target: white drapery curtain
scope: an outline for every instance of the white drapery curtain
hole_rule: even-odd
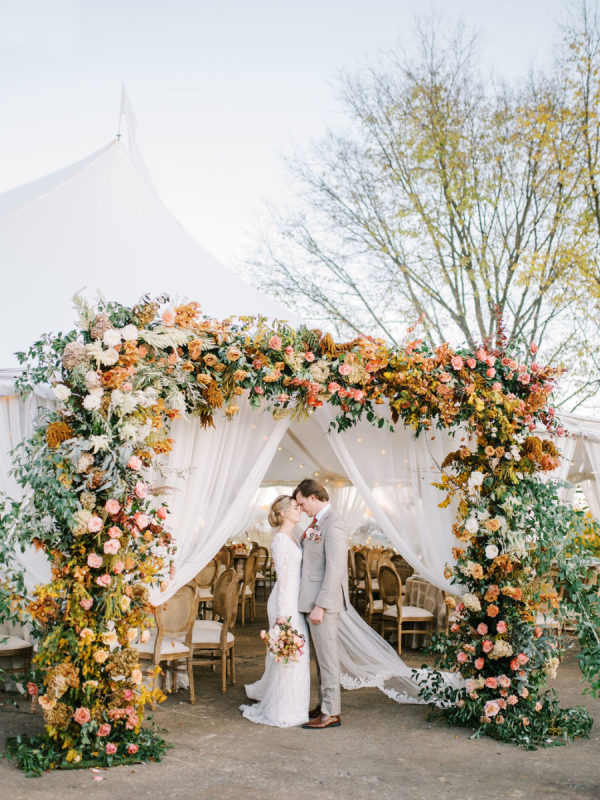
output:
[[[230,537],[242,531],[253,498],[289,425],[289,418],[275,420],[271,413],[253,410],[243,397],[238,415],[231,420],[226,419],[223,412],[215,416],[215,428],[203,429],[195,417],[176,420],[171,427],[171,434],[175,440],[163,477],[155,475],[154,482],[170,487],[164,498],[171,512],[167,523],[174,536],[177,547],[175,558],[175,575],[164,592],[157,588],[151,591],[150,601],[155,605],[164,602],[198,573]]]
[[[600,442],[592,440],[585,440],[584,443],[586,455],[589,460],[591,468],[594,474],[594,479],[590,479],[583,481],[581,485],[590,511],[592,515],[596,520],[600,521],[600,486],[598,482],[600,478]]]
[[[330,496],[331,502],[337,512],[345,521],[348,533],[351,537],[360,525],[364,517],[367,510],[367,505],[363,497],[354,485],[336,485],[331,486],[327,485],[327,490]]]
[[[438,507],[444,496],[432,483],[440,478],[439,466],[447,453],[458,447],[457,440],[442,432],[424,433],[417,439],[411,430],[399,423],[393,432],[386,428],[378,428],[365,420],[341,434],[328,428],[335,415],[331,409],[324,407],[318,410],[318,419],[332,446],[346,473],[360,493],[381,529],[392,544],[421,575],[438,587],[456,593],[457,587],[452,587],[444,576],[444,566],[453,562],[451,551],[455,541],[452,531],[455,514],[454,505],[444,509]]]
[[[39,407],[52,408],[55,402],[44,394],[40,395],[32,393],[24,400],[15,395],[7,394],[0,397],[0,489],[12,499],[17,500],[23,496],[23,490],[9,473],[12,468],[11,451],[22,441],[31,435]],[[51,578],[50,566],[45,553],[28,546],[23,552],[16,550],[13,557],[23,567],[26,587],[29,593],[35,585],[49,582]]]

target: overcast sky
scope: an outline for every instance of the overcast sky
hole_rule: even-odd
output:
[[[0,0],[0,161],[0,192],[76,161],[111,140],[117,129],[121,85],[124,81],[138,120],[138,141],[158,191],[177,218],[216,256],[229,263],[239,262],[250,245],[248,232],[264,198],[276,203],[286,199],[286,184],[282,155],[305,146],[340,119],[334,79],[342,68],[353,69],[380,48],[387,49],[401,41],[410,42],[415,13],[442,8],[449,26],[459,18],[480,32],[484,67],[510,79],[550,60],[558,21],[567,5],[566,0],[390,0],[49,0],[40,2]]]

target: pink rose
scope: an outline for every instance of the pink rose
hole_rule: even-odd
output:
[[[146,484],[142,481],[138,481],[135,486],[135,492],[136,496],[140,499],[145,499],[148,493],[148,488]]]
[[[130,743],[127,748],[127,750],[128,754],[133,755],[137,753],[138,751],[138,745],[134,743]]]
[[[106,573],[96,578],[96,584],[101,587],[105,588],[111,585],[112,579],[109,574]]]
[[[498,633],[503,634],[507,632],[507,625],[505,621],[502,620],[497,622],[496,627]]]
[[[515,658],[513,658],[510,663],[510,669],[514,671],[518,670],[520,666],[518,660]]]
[[[486,359],[486,362],[489,367],[494,367],[496,362],[496,358],[490,355],[488,355]]]
[[[530,375],[527,373],[519,373],[518,377],[518,381],[523,385],[525,385],[529,384],[530,380]]]
[[[335,382],[330,382],[328,385],[328,392],[332,394],[336,394],[339,390],[341,387],[339,383]]]
[[[524,665],[529,661],[529,657],[527,655],[523,653],[519,653],[516,658],[517,661],[519,665]]]
[[[108,755],[112,755],[116,753],[117,751],[117,746],[114,742],[110,742],[106,744],[105,749],[105,753]]]
[[[454,357],[453,355],[451,362],[452,366],[455,370],[459,370],[463,368],[463,360],[460,356],[456,355]]]
[[[476,355],[477,359],[481,361],[486,361],[487,359],[487,354],[485,350],[486,349],[481,348],[477,350]]]
[[[93,603],[93,599],[90,597],[86,597],[88,598],[83,598],[80,600],[80,604],[85,610],[89,610],[92,607]]]
[[[108,736],[111,730],[111,725],[107,723],[104,723],[99,726],[97,733],[98,737],[103,737]]]
[[[114,555],[118,552],[121,546],[119,541],[115,538],[107,540],[104,544],[104,554]]]
[[[493,643],[489,640],[483,640],[482,645],[482,649],[484,653],[490,653],[493,648]]]
[[[264,395],[264,390],[262,387],[258,386],[257,385],[254,389],[255,393],[260,395]]]
[[[358,402],[361,402],[364,398],[366,393],[362,390],[356,389],[353,392],[353,399]]]
[[[294,352],[294,348],[290,345],[287,345],[284,351],[287,356],[291,356]]]
[[[305,360],[309,362],[310,363],[314,361],[315,360],[315,356],[313,352],[309,351],[304,354]]]
[[[103,522],[101,518],[97,516],[93,516],[89,519],[87,527],[89,532],[97,532],[101,530]]]
[[[80,707],[75,710],[73,717],[74,721],[81,725],[88,723],[91,719],[91,715],[90,710],[86,707]]]
[[[500,391],[502,387],[501,383],[496,381],[492,385],[492,390],[496,391]]]
[[[476,366],[476,361],[474,358],[470,358],[466,360],[466,362],[467,366],[471,369],[474,369]]]
[[[140,470],[142,466],[142,462],[140,458],[136,456],[131,456],[128,463],[129,468],[136,471]]]
[[[278,402],[283,403],[288,402],[290,398],[289,394],[283,393],[277,396],[277,398]]]
[[[535,705],[535,711],[538,712],[542,710],[542,703],[539,701],[537,701]]]
[[[121,388],[123,392],[131,392],[133,389],[133,384],[130,382],[124,382]]]
[[[282,341],[278,335],[273,335],[268,342],[268,348],[275,350],[281,350],[282,345]]]
[[[488,633],[488,626],[484,623],[483,622],[478,625],[477,629],[477,633],[482,636]]]
[[[119,513],[121,507],[119,502],[116,499],[112,498],[106,501],[105,508],[108,513],[112,515]]]
[[[484,713],[486,717],[494,717],[499,713],[500,709],[498,702],[494,700],[490,700],[485,703],[484,709]]]
[[[160,506],[162,507],[159,507],[156,513],[159,518],[160,519],[164,521],[167,517],[167,510],[164,506]]]
[[[161,316],[163,323],[166,327],[170,327],[174,326],[176,318],[175,311],[167,309],[162,312]]]
[[[126,701],[129,701],[133,699],[133,691],[130,689],[125,689],[123,692],[123,696]]]
[[[140,512],[136,512],[133,516],[134,521],[137,526],[141,531],[147,528],[150,522],[148,517]]]
[[[346,376],[350,374],[351,370],[351,369],[350,365],[344,362],[339,366],[339,370],[338,370],[341,375]]]
[[[520,689],[519,694],[522,696],[520,697],[527,698],[529,695],[529,690],[525,686]]]
[[[115,526],[111,526],[108,530],[107,532],[109,537],[115,539],[119,538],[122,534],[122,532],[119,528]]]
[[[484,659],[480,657],[474,661],[474,665],[477,670],[481,670],[483,668],[484,664]]]
[[[454,633],[458,632],[460,629],[460,628],[459,624],[455,622],[455,624],[454,622],[450,628],[450,631]]]
[[[462,651],[459,651],[457,655],[457,661],[462,664],[466,663],[468,659],[468,658],[467,654]]]
[[[496,372],[495,368],[491,367],[486,370],[486,375],[490,378],[494,378],[496,374]]]
[[[113,572],[116,574],[120,574],[123,572],[125,565],[123,564],[125,563],[120,560],[116,560],[113,565]]]
[[[534,633],[536,638],[540,638],[542,636],[543,632],[542,628],[541,628],[537,626],[534,629]]]
[[[133,730],[139,723],[139,719],[137,715],[133,714],[128,717],[128,719],[126,723],[126,729],[129,730]]]
[[[511,680],[506,675],[502,675],[498,677],[498,681],[499,685],[505,689],[509,687],[511,683]]]
[[[440,374],[439,378],[442,383],[447,383],[451,380],[451,376],[448,372],[444,371]]]
[[[91,568],[98,568],[102,566],[103,561],[102,557],[95,553],[90,553],[87,558],[87,565]]]
[[[498,685],[498,682],[496,678],[490,676],[485,679],[485,687],[491,689],[496,689]]]
[[[510,705],[516,705],[518,702],[518,698],[515,694],[511,695],[507,698],[507,703]]]

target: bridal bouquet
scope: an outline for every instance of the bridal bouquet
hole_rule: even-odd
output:
[[[306,643],[305,637],[292,627],[291,622],[291,617],[289,617],[287,622],[280,625],[276,624],[268,631],[262,630],[260,636],[265,642],[268,651],[272,653],[278,663],[282,663],[286,665],[297,662],[304,651]]]

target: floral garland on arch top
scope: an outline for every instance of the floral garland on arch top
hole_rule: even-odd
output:
[[[160,698],[144,687],[134,642],[150,637],[147,586],[170,566],[173,545],[165,506],[153,507],[143,471],[171,448],[169,421],[186,410],[211,426],[217,408],[234,417],[246,392],[253,407],[267,405],[276,414],[301,414],[326,402],[337,408],[336,426],[343,431],[364,415],[377,426],[386,424],[373,407],[389,400],[393,416],[419,431],[434,424],[451,429],[463,423],[477,438],[476,452],[464,446],[446,460],[442,488],[461,497],[455,531],[461,542],[451,577],[462,584],[472,581],[472,599],[462,598],[458,627],[438,651],[468,678],[488,640],[471,641],[477,607],[495,586],[498,614],[503,613],[488,637],[499,658],[487,660],[485,675],[501,687],[499,700],[487,695],[491,680],[452,698],[453,708],[473,710],[467,724],[480,723],[514,741],[532,740],[523,720],[523,702],[535,702],[548,730],[568,734],[585,733],[586,717],[577,711],[578,727],[560,719],[556,706],[540,698],[547,662],[559,655],[558,645],[548,634],[538,637],[530,618],[545,593],[527,588],[550,571],[548,562],[537,557],[521,526],[510,532],[491,505],[500,487],[508,493],[502,502],[515,501],[515,487],[524,486],[538,500],[545,490],[535,474],[555,467],[557,455],[551,443],[539,441],[529,430],[539,421],[554,425],[548,400],[556,374],[553,369],[525,365],[483,349],[476,354],[454,353],[446,344],[432,353],[419,341],[394,354],[380,341],[363,336],[343,345],[317,331],[249,318],[220,322],[202,317],[197,303],[173,307],[148,300],[132,308],[109,302],[92,309],[81,302],[79,330],[39,340],[21,359],[26,368],[17,388],[24,394],[39,383],[52,383],[59,406],[42,417],[32,437],[17,450],[14,474],[29,493],[23,501],[6,503],[2,521],[5,555],[18,544],[33,543],[50,555],[53,582],[37,588],[26,609],[41,637],[36,663],[40,678],[29,689],[40,694],[47,735],[30,746],[47,754],[46,766],[93,761],[110,765],[128,758],[160,758],[165,742],[142,726],[146,704]],[[510,688],[528,689],[503,703],[501,677],[510,675]],[[27,741],[12,751],[17,761],[27,763]],[[510,721],[518,713],[520,722],[500,726],[499,717]],[[512,670],[509,661],[520,658],[519,671]],[[501,570],[513,574],[508,583],[501,578]],[[495,713],[490,699],[504,708]]]

